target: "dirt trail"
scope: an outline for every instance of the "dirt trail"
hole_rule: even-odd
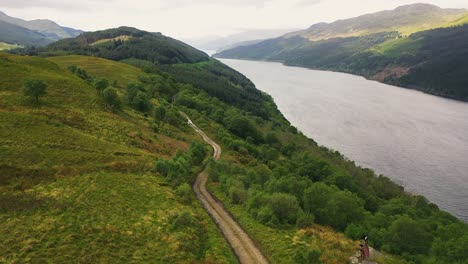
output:
[[[207,176],[206,171],[202,171],[198,176],[194,184],[193,188],[196,195],[206,210],[218,226],[229,243],[237,257],[240,263],[245,264],[268,264],[267,260],[249,236],[231,216],[221,203],[214,199],[213,197],[206,188]],[[221,147],[211,139],[200,129],[194,124],[186,114],[182,113],[187,119],[190,126],[203,137],[204,141],[211,145],[214,151],[213,156],[215,160],[219,159],[221,152]]]

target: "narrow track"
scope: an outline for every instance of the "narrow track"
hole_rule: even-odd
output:
[[[221,203],[214,199],[212,195],[206,190],[207,174],[205,170],[198,175],[193,187],[195,193],[205,209],[215,222],[230,245],[241,264],[268,264],[267,260],[249,236],[235,220],[231,216]],[[204,141],[212,146],[214,151],[213,156],[214,160],[220,159],[221,151],[221,147],[211,139],[200,129],[194,124],[186,114],[182,113],[187,119],[189,124],[195,131],[201,135]]]

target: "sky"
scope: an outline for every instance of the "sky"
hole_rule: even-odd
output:
[[[330,22],[369,13],[396,8],[401,5],[416,3],[422,1],[400,0],[130,0],[0,0],[0,10],[11,16],[17,17],[28,20],[45,18],[55,21],[61,25],[89,31],[93,31],[121,26],[132,26],[141,29],[154,32],[161,32],[166,35],[183,39],[210,36],[224,36],[252,29],[263,29],[306,28],[315,23],[322,22]],[[425,0],[424,2],[447,8],[468,8],[468,0]]]

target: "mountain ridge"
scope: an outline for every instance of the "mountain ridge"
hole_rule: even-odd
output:
[[[3,12],[0,11],[0,21],[10,24],[8,29],[10,37],[15,35],[14,31],[21,35],[21,38],[15,37],[9,39],[4,36],[2,42],[13,44],[18,44],[26,46],[34,45],[43,46],[58,40],[75,37],[83,33],[83,31],[68,27],[64,27],[49,19],[36,19],[28,21],[23,19],[12,17]],[[37,39],[36,33],[41,35],[47,40],[39,41]],[[25,34],[25,29],[31,31],[29,40]],[[5,23],[2,30],[7,30]],[[4,31],[0,31],[1,34]],[[22,41],[18,41],[19,38]]]
[[[343,19],[330,23],[323,22],[315,24],[304,30],[285,34],[284,37],[288,37],[301,36],[312,41],[324,40],[339,37],[349,37],[382,32],[398,31],[404,35],[406,35],[420,31],[432,29],[451,22],[468,15],[468,9],[443,9],[435,5],[427,4],[412,4],[398,7],[392,10],[387,10],[363,15],[347,19]]]

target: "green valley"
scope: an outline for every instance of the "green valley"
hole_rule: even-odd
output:
[[[365,235],[372,236],[371,245],[384,253],[378,263],[467,263],[468,226],[420,196],[411,194],[388,178],[356,165],[338,152],[320,146],[292,126],[281,114],[270,96],[258,90],[245,76],[186,44],[158,33],[152,33],[128,27],[121,28],[85,33],[75,38],[62,40],[42,48],[28,48],[0,54],[0,233],[4,242],[0,246],[0,262],[155,263],[236,263],[237,259],[215,224],[196,199],[191,187],[197,174],[206,167],[209,177],[208,188],[254,240],[271,263],[346,263],[359,248],[359,240]],[[399,43],[383,44],[393,34],[381,34],[367,39],[356,38],[345,45],[374,47],[376,55],[399,49]],[[224,150],[219,161],[209,159],[211,150],[188,124],[181,112],[185,113]],[[25,80],[39,80],[47,83],[47,93],[36,102],[22,93]],[[414,46],[424,45],[408,41]]]

